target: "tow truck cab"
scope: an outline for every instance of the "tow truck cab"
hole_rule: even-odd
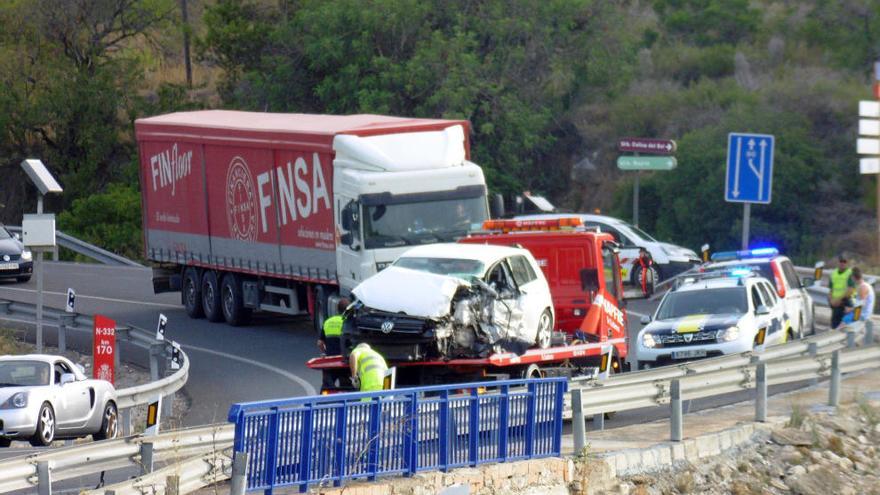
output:
[[[549,284],[556,316],[556,329],[587,341],[598,342],[624,338],[626,333],[626,315],[622,308],[623,292],[617,248],[612,235],[584,228],[580,219],[575,217],[543,220],[488,220],[483,225],[483,231],[471,234],[458,241],[465,243],[482,243],[520,247],[529,250],[538,262]],[[625,346],[621,346],[621,356],[625,354]]]

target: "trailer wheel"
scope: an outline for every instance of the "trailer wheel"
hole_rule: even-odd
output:
[[[204,317],[204,313],[201,299],[202,295],[200,285],[199,273],[195,267],[190,267],[185,270],[183,278],[182,297],[185,310],[189,317],[197,319]]]
[[[543,373],[539,366],[535,364],[531,364],[523,370],[522,379],[539,379],[544,377]]]
[[[221,296],[222,304],[221,306],[223,317],[228,324],[234,326],[239,326],[247,324],[250,320],[251,312],[250,308],[245,308],[243,302],[243,292],[240,278],[236,274],[228,273],[223,276],[221,287]]]
[[[552,315],[549,309],[545,309],[541,315],[539,320],[538,329],[536,335],[536,342],[539,348],[545,349],[550,347],[552,342],[553,324],[553,320]]]
[[[323,286],[317,286],[315,290],[313,319],[314,327],[317,334],[320,335],[323,329],[323,325],[328,316],[327,309],[327,295]]]
[[[216,272],[212,270],[208,270],[203,273],[201,286],[202,298],[202,304],[204,313],[207,319],[212,322],[219,322],[223,320],[223,315],[221,307],[221,293]]]

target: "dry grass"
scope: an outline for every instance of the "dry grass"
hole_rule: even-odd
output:
[[[14,354],[23,354],[26,350],[26,346],[19,340],[15,338],[15,334],[12,330],[0,328],[0,355]]]

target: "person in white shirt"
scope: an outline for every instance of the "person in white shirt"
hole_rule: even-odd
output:
[[[861,311],[860,320],[865,321],[874,313],[875,299],[876,301],[874,287],[863,279],[863,275],[859,267],[855,267],[852,272],[852,278],[854,279],[856,286],[856,290],[855,294],[862,308]]]

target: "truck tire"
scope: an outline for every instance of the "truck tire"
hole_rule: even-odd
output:
[[[202,296],[202,304],[205,317],[212,322],[219,322],[223,320],[223,315],[221,307],[221,293],[216,272],[212,270],[206,270],[202,276],[201,290]]]
[[[220,287],[221,299],[222,302],[221,307],[224,319],[230,326],[239,326],[247,324],[250,320],[251,312],[250,308],[245,308],[243,302],[243,292],[240,278],[236,274],[230,273],[226,273],[223,277]]]
[[[201,285],[198,271],[195,267],[190,267],[185,270],[183,277],[182,290],[182,297],[185,310],[189,317],[196,319],[203,318],[204,314],[201,297]]]
[[[632,269],[631,284],[635,287],[641,290],[641,277],[642,267],[637,262]],[[661,281],[661,276],[659,271],[656,266],[650,266],[649,269],[653,274],[653,282],[652,286],[654,286]]]
[[[544,377],[544,374],[538,365],[534,364],[531,364],[523,370],[522,375],[522,379],[540,379]]]
[[[318,286],[315,288],[314,299],[313,321],[316,334],[320,335],[323,329],[323,325],[328,316],[327,309],[327,292],[323,286]]]

